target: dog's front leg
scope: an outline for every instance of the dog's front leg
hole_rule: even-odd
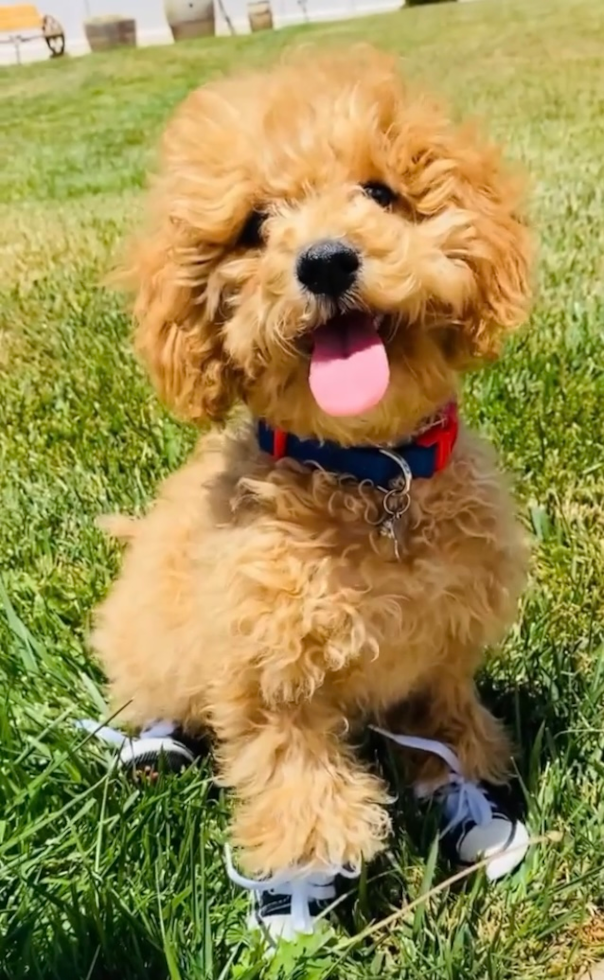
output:
[[[254,710],[251,691],[232,701],[234,690],[231,685],[230,698],[214,706],[212,724],[220,740],[218,751],[223,783],[235,791],[237,801],[233,825],[233,841],[240,850],[239,862],[248,873],[263,876],[299,868],[320,871],[351,865],[359,867],[362,861],[371,859],[381,848],[390,826],[386,810],[387,794],[382,782],[366,770],[343,740],[344,720],[334,707],[326,703],[308,702],[301,705],[265,708],[258,701]]]
[[[297,868],[324,870],[370,859],[380,848],[389,828],[386,791],[381,781],[366,770],[346,742],[347,721],[333,693],[332,676],[343,677],[351,662],[372,648],[362,594],[347,586],[340,560],[304,530],[278,521],[270,520],[238,532],[231,558],[228,598],[232,639],[228,671],[216,679],[211,695],[211,724],[219,740],[218,752],[224,784],[233,789],[237,799],[232,838],[240,850],[240,863],[249,874],[265,875]]]

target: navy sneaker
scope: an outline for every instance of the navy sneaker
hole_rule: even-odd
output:
[[[419,800],[434,800],[441,806],[441,824],[440,839],[447,854],[454,862],[467,867],[487,858],[486,875],[491,880],[497,880],[514,870],[525,858],[529,845],[529,833],[524,823],[512,816],[502,802],[496,800],[492,790],[485,783],[468,780],[463,774],[459,759],[450,747],[436,740],[395,734],[381,728],[373,728],[376,732],[408,749],[430,752],[439,756],[449,768],[447,781],[436,788],[415,786],[415,794]]]
[[[464,780],[455,774],[451,774],[449,782],[431,794],[441,807],[442,828],[440,838],[451,859],[461,866],[468,866],[488,858],[485,870],[488,879],[494,881],[510,873],[523,861],[529,846],[529,835],[525,824],[511,815],[503,804],[496,799],[491,788],[484,783]]]
[[[78,727],[88,732],[107,744],[112,745],[119,749],[116,756],[116,764],[137,778],[143,777],[155,782],[161,771],[179,773],[190,766],[204,753],[202,740],[194,740],[187,736],[174,723],[164,722],[155,723],[142,730],[138,736],[129,736],[123,732],[106,725],[100,725],[92,720],[85,719],[76,723]]]
[[[344,868],[322,873],[302,870],[292,870],[275,875],[269,878],[257,880],[245,877],[236,870],[233,864],[230,849],[226,848],[227,874],[233,883],[251,892],[251,909],[247,926],[252,930],[260,930],[267,944],[274,948],[280,940],[293,941],[297,936],[314,934],[318,921],[324,919],[336,897],[336,877],[357,878],[359,873],[355,870]]]

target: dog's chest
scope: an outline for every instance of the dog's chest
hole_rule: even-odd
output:
[[[336,487],[319,474],[311,481],[280,470],[264,482],[246,480],[238,525],[233,528],[228,597],[236,636],[261,658],[285,648],[291,687],[325,684],[346,707],[364,706],[373,711],[404,698],[430,674],[461,658],[478,664],[477,650],[499,639],[503,620],[508,621],[524,571],[523,549],[510,500],[496,471],[478,448],[471,452],[459,452],[446,471],[412,486],[408,510],[392,526],[398,545],[398,556],[389,532],[381,533],[380,521],[385,518],[374,497]]]
[[[359,652],[341,675],[334,674],[332,683],[342,700],[378,711],[408,696],[433,673],[460,659],[476,658],[478,649],[499,639],[503,621],[512,617],[517,581],[522,579],[521,536],[511,513],[500,498],[421,514],[419,508],[397,527],[399,557],[387,535],[378,542],[379,555],[367,549],[345,551],[334,560],[331,580],[333,603],[339,603],[344,595],[352,608],[351,623],[359,639]]]

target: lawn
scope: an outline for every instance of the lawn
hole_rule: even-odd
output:
[[[0,565],[0,976],[11,978],[134,980],[283,976],[442,980],[522,980],[578,977],[581,965],[604,952],[604,525],[604,367],[602,271],[604,248],[604,105],[601,2],[593,0],[485,0],[471,5],[446,4],[343,24],[48,63],[0,72]],[[519,507],[535,541],[532,577],[517,626],[482,680],[484,695],[509,724],[518,745],[518,784],[534,834],[559,831],[562,839],[540,844],[515,878],[489,888],[480,874],[461,887],[446,887],[399,918],[391,929],[355,939],[362,930],[446,879],[449,869],[434,857],[434,823],[416,816],[403,795],[400,826],[387,859],[368,869],[360,890],[343,905],[342,929],[331,943],[265,964],[245,940],[245,898],[226,883],[222,859],[229,804],[213,785],[209,767],[140,791],[108,772],[104,754],[73,731],[74,718],[105,713],[103,677],[85,648],[91,612],[117,571],[120,556],[95,526],[96,516],[117,509],[140,512],[150,503],[158,482],[187,456],[196,434],[163,412],[130,353],[128,320],[120,301],[101,285],[124,234],[136,220],[156,138],[169,111],[193,85],[235,66],[272,60],[284,46],[311,35],[333,40],[366,38],[403,54],[410,76],[428,81],[452,102],[456,113],[477,113],[532,175],[532,212],[542,240],[536,312],[500,363],[466,385],[463,414],[493,440],[516,483]]]

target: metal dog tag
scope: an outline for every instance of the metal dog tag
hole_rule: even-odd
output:
[[[382,537],[387,537],[392,541],[395,557],[399,562],[401,557],[398,540],[395,528],[395,523],[398,519],[398,515],[393,515],[384,519],[379,526],[379,532]]]
[[[394,552],[396,559],[400,561],[401,557],[399,546],[399,540],[397,532],[399,523],[410,505],[410,499],[408,489],[406,486],[400,489],[393,489],[386,493],[383,503],[384,515],[378,526],[380,535],[388,538],[392,541]]]
[[[397,462],[401,469],[401,476],[395,486],[388,490],[381,488],[384,493],[383,507],[384,515],[378,525],[380,535],[388,538],[392,541],[395,557],[399,562],[401,558],[397,531],[399,523],[410,506],[410,490],[412,479],[412,473],[406,460],[398,454],[388,449],[381,449],[382,453]]]

